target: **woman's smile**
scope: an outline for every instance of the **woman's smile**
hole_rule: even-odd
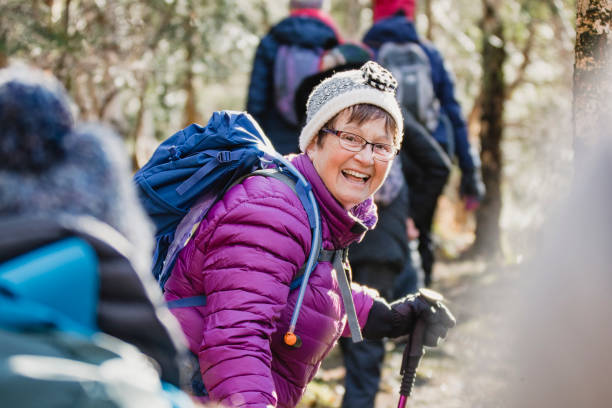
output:
[[[362,172],[361,172],[354,170],[346,169],[348,170],[342,170],[342,173],[348,181],[353,183],[362,184],[366,183],[370,178],[371,176]]]

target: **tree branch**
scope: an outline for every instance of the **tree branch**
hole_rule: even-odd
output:
[[[527,26],[528,31],[528,35],[527,40],[523,49],[522,50],[523,61],[522,62],[518,69],[517,77],[507,86],[507,90],[506,99],[510,99],[512,94],[516,89],[519,86],[524,82],[527,67],[528,67],[531,61],[531,53],[534,43],[535,35],[535,28],[536,26],[533,18],[530,18],[529,22]]]

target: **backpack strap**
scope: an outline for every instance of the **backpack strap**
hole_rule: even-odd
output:
[[[318,258],[318,262],[331,262],[336,272],[343,302],[353,342],[357,343],[363,340],[353,300],[350,284],[351,279],[350,272],[350,268],[346,267],[348,264],[348,248],[343,248],[336,250],[327,250],[320,248]],[[304,265],[300,270],[297,278],[291,283],[296,285],[296,289],[301,283],[305,267]]]
[[[326,250],[319,246],[319,254],[317,258],[317,262],[332,262],[337,251],[335,250]],[[306,266],[306,261],[299,270],[296,276],[291,283],[291,290],[298,288],[301,284],[303,280],[303,276],[305,272]]]
[[[234,186],[241,183],[247,178],[253,176],[259,176],[272,177],[283,182],[287,185],[297,194],[296,184],[296,180],[290,176],[276,168],[271,168],[267,169],[259,169],[240,177],[227,187],[226,192]],[[187,307],[197,307],[206,305],[206,295],[198,295],[189,297],[172,300],[166,302],[169,309]],[[307,265],[307,261],[305,261],[290,284],[290,291],[299,288],[303,281],[304,275]],[[325,261],[332,261],[335,251],[330,251],[322,249],[320,245],[320,240],[318,240],[319,244],[318,249],[319,254],[318,258],[318,262]],[[194,226],[192,232],[195,232],[199,223]]]
[[[348,247],[335,251],[333,263],[334,268],[336,271],[337,277],[348,322],[353,342],[356,343],[363,341],[363,339],[356,313],[350,283],[351,277],[349,268],[344,266],[348,264]]]

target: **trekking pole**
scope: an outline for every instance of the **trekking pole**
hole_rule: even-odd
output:
[[[400,374],[402,378],[400,389],[400,396],[398,408],[405,408],[408,399],[411,395],[416,376],[416,371],[424,352],[423,342],[426,323],[423,319],[418,319],[412,332],[410,335],[408,344],[404,350]],[[419,291],[420,295],[432,305],[443,300],[443,296],[439,293],[422,287]]]

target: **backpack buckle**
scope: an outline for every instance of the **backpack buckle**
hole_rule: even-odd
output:
[[[171,146],[168,151],[170,158],[171,161],[179,160],[181,157],[181,151],[175,146]]]
[[[219,151],[216,158],[219,163],[223,163],[230,162],[231,160],[231,152],[229,151]]]

